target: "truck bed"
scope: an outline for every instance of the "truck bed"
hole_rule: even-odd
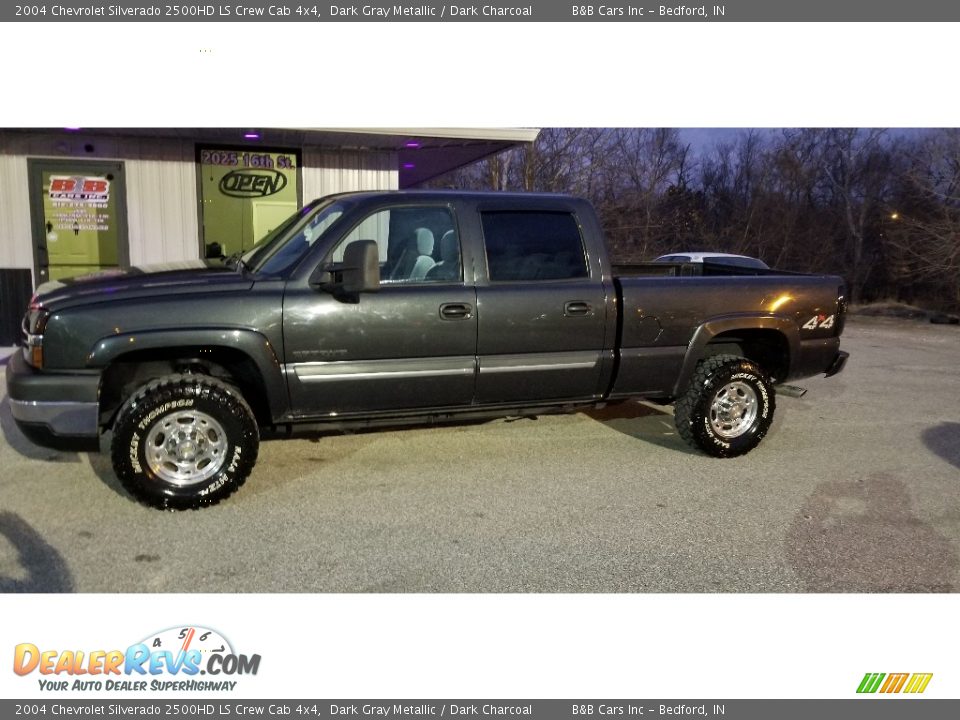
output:
[[[837,297],[842,294],[843,279],[836,277],[707,265],[702,273],[694,274],[696,263],[677,264],[649,263],[615,267],[614,285],[619,308],[617,339],[618,368],[610,397],[641,395],[670,398],[676,396],[692,369],[685,367],[692,357],[703,357],[701,344],[727,345],[729,353],[744,354],[746,344],[756,348],[762,355],[790,357],[789,363],[770,372],[777,383],[826,371],[838,351],[842,319]]]

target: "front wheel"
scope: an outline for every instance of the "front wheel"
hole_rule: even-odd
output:
[[[723,458],[743,455],[757,446],[769,430],[775,409],[775,395],[772,383],[759,366],[746,358],[730,355],[718,355],[701,360],[686,392],[675,404],[675,423],[681,437],[689,444],[712,456]]]
[[[113,468],[122,485],[141,502],[154,507],[173,510],[196,508],[217,503],[241,487],[252,469],[258,453],[259,433],[252,411],[237,391],[219,380],[203,375],[170,375],[145,384],[125,402],[115,423],[111,451]]]

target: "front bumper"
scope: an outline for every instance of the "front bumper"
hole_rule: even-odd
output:
[[[12,416],[23,433],[35,443],[56,448],[75,447],[78,441],[98,438],[98,428],[100,372],[56,373],[38,371],[26,362],[18,350],[9,359],[6,370],[7,395]]]

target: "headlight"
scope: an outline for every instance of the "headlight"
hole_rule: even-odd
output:
[[[24,319],[23,328],[25,338],[23,351],[25,360],[31,365],[37,368],[43,368],[43,335],[50,317],[50,312],[37,303],[32,302]]]

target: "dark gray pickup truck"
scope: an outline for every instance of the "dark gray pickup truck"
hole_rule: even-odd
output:
[[[24,347],[8,363],[6,378],[11,412],[24,433],[37,443],[56,446],[96,439],[112,428],[112,463],[119,479],[141,502],[161,508],[193,508],[218,502],[241,486],[255,464],[261,433],[281,434],[304,424],[334,429],[529,414],[640,397],[674,404],[679,435],[709,455],[732,458],[758,445],[772,423],[777,382],[840,371],[848,355],[838,349],[845,311],[843,279],[731,268],[705,269],[659,264],[618,269],[610,264],[596,216],[587,201],[556,195],[419,192],[365,192],[325,197],[303,208],[243,256],[174,268],[132,269],[40,286],[24,319]]]

